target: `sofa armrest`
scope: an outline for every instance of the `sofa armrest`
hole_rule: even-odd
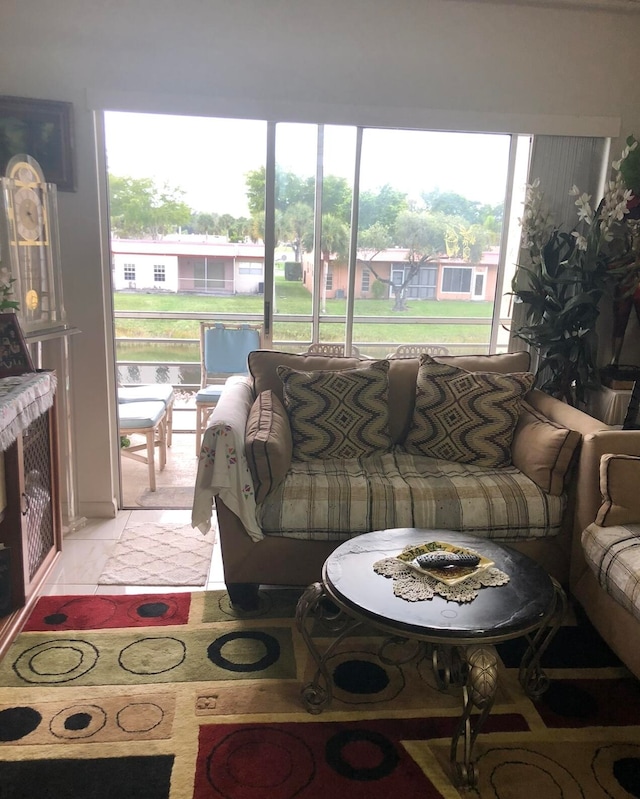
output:
[[[580,503],[576,509],[576,523],[574,530],[578,534],[596,519],[602,500],[602,495],[600,489],[600,465],[602,456],[608,454],[640,456],[640,430],[631,430],[627,431],[611,428],[587,434],[583,439],[579,470],[577,477],[577,489],[580,499]]]
[[[198,465],[192,512],[192,525],[205,532],[210,528],[214,496],[220,496],[227,507],[237,515],[253,540],[262,540],[263,534],[256,520],[256,503],[252,477],[247,462],[244,445],[246,424],[254,399],[251,382],[247,379],[227,381],[219,400],[211,415],[203,439]]]

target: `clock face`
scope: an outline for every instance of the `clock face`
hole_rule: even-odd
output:
[[[14,211],[18,235],[19,234],[24,241],[33,242],[43,240],[44,224],[43,208],[40,196],[33,188],[23,187],[17,190],[14,195]]]

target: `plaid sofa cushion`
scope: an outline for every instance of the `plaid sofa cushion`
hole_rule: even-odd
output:
[[[640,524],[617,525],[605,528],[593,522],[583,531],[581,540],[586,561],[596,576],[601,587],[614,599],[640,620]]]
[[[354,535],[375,530],[404,527],[458,530],[503,541],[539,538],[559,534],[566,496],[551,496],[514,467],[486,468],[413,455],[396,448],[391,452],[358,459],[293,462],[284,482],[257,507],[258,521],[265,534],[306,539],[345,540]]]

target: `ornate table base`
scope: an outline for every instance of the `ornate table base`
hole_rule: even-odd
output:
[[[472,756],[476,739],[490,713],[496,695],[498,678],[497,669],[498,657],[493,644],[517,636],[485,636],[472,643],[444,643],[442,636],[425,628],[420,634],[390,636],[384,640],[377,655],[383,663],[398,665],[430,655],[438,689],[444,691],[453,686],[460,687],[462,694],[462,713],[452,737],[450,752],[451,771],[454,783],[461,787],[475,787],[478,781],[477,766]],[[313,679],[302,688],[302,701],[311,714],[319,714],[332,703],[332,679],[325,665],[343,640],[365,624],[380,626],[370,619],[358,616],[355,610],[339,606],[323,584],[318,582],[309,586],[299,600],[296,611],[297,626],[317,666]],[[520,665],[519,680],[526,694],[532,699],[537,700],[548,687],[549,681],[540,665],[540,659],[561,624],[566,607],[566,598],[560,586],[554,581],[554,603],[534,634],[527,636],[528,646]],[[311,616],[337,635],[325,652],[320,653],[309,631],[307,622]],[[390,657],[390,650],[409,641],[414,644],[409,655],[402,660]],[[471,716],[475,708],[480,713]]]

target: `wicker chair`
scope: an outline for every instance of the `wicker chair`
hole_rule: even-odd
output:
[[[337,343],[316,343],[310,345],[305,353],[332,357],[345,357],[345,345]],[[352,344],[351,349],[352,357],[361,357],[358,348]]]
[[[440,345],[404,344],[399,346],[386,357],[390,359],[413,358],[418,357],[424,353],[434,356],[445,356],[450,354],[448,348]]]

